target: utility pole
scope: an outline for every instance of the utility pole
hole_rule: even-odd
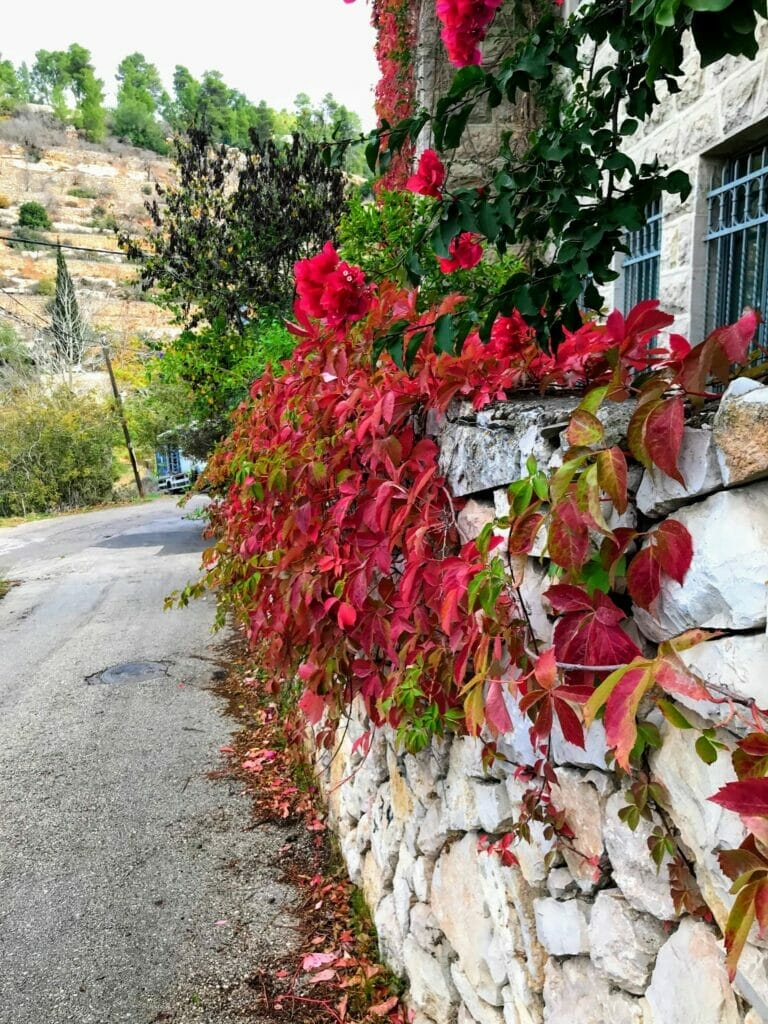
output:
[[[101,342],[102,350],[109,376],[114,397],[117,413],[120,420],[139,496],[144,499],[144,491],[135,455],[133,448],[121,398],[117,385],[106,341],[102,337]]]

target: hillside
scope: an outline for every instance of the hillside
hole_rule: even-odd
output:
[[[155,182],[166,183],[171,175],[171,163],[157,154],[109,141],[103,148],[82,142],[73,129],[53,129],[42,112],[33,112],[0,123],[0,317],[13,320],[18,331],[27,338],[48,321],[46,310],[55,280],[56,248],[7,242],[7,237],[19,235],[19,208],[24,202],[35,201],[46,207],[53,228],[40,234],[44,240],[87,249],[105,250],[99,253],[64,249],[82,309],[93,328],[110,334],[117,342],[137,333],[156,339],[176,332],[166,311],[145,299],[135,285],[136,271],[117,250],[115,227],[138,233],[147,222],[144,204],[153,193]]]

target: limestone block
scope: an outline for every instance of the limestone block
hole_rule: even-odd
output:
[[[390,799],[392,811],[395,819],[400,822],[406,822],[412,818],[415,808],[415,800],[411,789],[405,776],[401,761],[396,754],[391,744],[387,749],[388,784],[390,792]]]
[[[408,1001],[410,1006],[427,1015],[438,1022],[450,1020],[458,1005],[458,997],[446,964],[440,962],[421,947],[412,936],[407,935],[403,947],[403,959],[407,966],[409,985]]]
[[[679,654],[686,665],[703,680],[725,688],[735,696],[755,700],[759,707],[768,707],[768,634],[756,634],[725,636],[693,647]],[[678,700],[710,721],[717,722],[729,716],[729,704],[714,704],[679,696]],[[738,723],[732,722],[729,727],[734,729]]]
[[[563,735],[559,723],[555,722],[552,733],[551,750],[554,761],[558,764],[576,765],[580,767],[589,768],[594,767],[604,771],[606,766],[605,756],[608,750],[603,723],[597,719],[589,728],[584,730],[585,746],[582,748],[566,740]]]
[[[503,831],[511,826],[514,818],[513,808],[507,790],[501,781],[490,778],[480,780],[462,777],[459,773],[449,773],[444,783],[444,802],[443,813],[448,830],[465,832],[480,830],[490,833]]]
[[[572,849],[566,848],[562,851],[567,867],[581,889],[588,892],[597,880],[595,866],[589,861],[602,856],[604,846],[603,832],[606,797],[610,791],[609,779],[597,772],[584,773],[571,768],[560,767],[556,769],[558,784],[552,789],[553,803],[560,809],[565,810],[567,822],[574,834]]]
[[[504,1024],[503,1012],[497,1006],[489,1004],[479,997],[458,964],[454,963],[450,970],[452,980],[462,1002],[469,1021],[478,1024]]]
[[[408,785],[415,798],[426,805],[428,799],[434,796],[438,782],[444,778],[447,771],[450,746],[450,741],[434,739],[430,745],[416,754],[404,754],[403,763]]]
[[[443,934],[429,906],[424,903],[415,903],[411,910],[411,917],[410,934],[420,947],[447,964],[449,959],[447,953],[448,947]]]
[[[589,943],[592,962],[610,982],[631,993],[642,995],[647,986],[656,957],[667,936],[664,926],[655,917],[633,910],[618,890],[604,890],[598,893],[593,907],[589,924]]]
[[[657,872],[648,852],[647,839],[656,823],[652,824],[642,820],[634,831],[618,818],[618,811],[627,804],[623,793],[617,792],[609,798],[606,805],[604,836],[606,848],[611,863],[614,880],[631,906],[662,920],[669,920],[676,917],[667,879],[666,863],[662,863],[661,871]]]
[[[533,992],[528,988],[523,970],[516,964],[510,969],[510,985],[503,990],[503,1014],[504,1024],[543,1024],[543,1000],[540,992]]]
[[[753,119],[753,111],[755,99],[760,81],[760,68],[750,67],[725,85],[721,99],[721,110],[723,135],[727,136],[751,123]]]
[[[543,404],[538,400],[519,399],[498,403],[476,414],[468,403],[458,403],[450,410],[455,420],[447,423],[440,433],[438,441],[440,449],[439,466],[453,494],[459,497],[508,485],[523,476],[526,458],[532,454],[541,465],[545,465],[556,445],[556,430],[552,437],[554,425],[561,428],[574,404],[571,400],[556,399]]]
[[[681,509],[671,517],[685,525],[691,534],[693,545],[693,560],[683,586],[667,577],[663,582],[653,617],[642,609],[634,609],[636,624],[646,636],[658,642],[695,627],[734,629],[750,629],[765,625],[768,586],[768,483],[761,482],[736,490],[717,493],[693,506]]]
[[[646,1016],[647,1024],[735,1024],[741,1024],[735,997],[727,978],[722,948],[711,929],[701,922],[686,917],[675,933],[667,940],[658,955],[650,984],[645,994],[648,1008]]]
[[[723,485],[712,431],[686,427],[684,430],[678,465],[685,482],[684,486],[655,467],[644,472],[636,497],[638,507],[646,515],[653,518],[664,516],[693,500],[711,494]]]
[[[753,1012],[760,1015],[755,1018],[757,1024],[764,1024],[768,1017],[768,955],[765,948],[759,948],[748,941],[740,957],[734,982],[734,987],[753,1008]],[[744,1023],[749,1024],[750,1019],[749,1014]]]
[[[496,516],[495,506],[489,502],[469,499],[457,515],[457,524],[460,537],[463,544],[477,538],[485,526],[495,520]]]
[[[459,497],[511,483],[521,476],[520,455],[514,437],[504,430],[497,430],[459,423],[449,423],[440,434],[440,448],[439,463],[440,471],[445,478],[452,494]]]
[[[728,751],[720,751],[716,763],[706,766],[697,756],[694,749],[695,735],[692,731],[680,731],[664,723],[661,729],[663,745],[651,756],[651,766],[655,775],[667,790],[671,815],[678,829],[683,842],[695,861],[697,882],[718,924],[724,925],[733,898],[728,895],[731,883],[721,872],[717,860],[716,849],[737,847],[746,834],[737,815],[725,810],[707,799],[722,786],[736,779]]]
[[[413,888],[414,894],[418,900],[428,902],[434,867],[434,862],[430,859],[424,856],[420,856],[416,858],[413,869]]]
[[[371,813],[371,853],[382,875],[383,884],[391,884],[404,831],[404,819],[395,817],[392,800],[392,788],[386,783],[379,788]]]
[[[550,895],[554,898],[559,900],[576,894],[578,887],[576,882],[568,868],[560,866],[551,870],[547,878],[547,888]]]
[[[493,976],[489,965],[494,939],[494,926],[488,907],[481,903],[479,897],[481,886],[476,836],[468,835],[445,851],[436,863],[432,891],[432,910],[439,927],[456,953],[463,972],[480,997],[494,1005],[501,1005],[501,984]],[[467,913],[468,906],[474,908],[471,914]]]
[[[346,865],[350,880],[356,885],[360,886],[362,882],[362,870],[363,858],[358,846],[357,835],[357,829],[352,829],[345,835],[339,837],[340,846],[343,859]]]
[[[415,858],[404,841],[401,845],[392,885],[395,909],[400,930],[407,935],[410,923],[410,910],[414,901],[413,882],[413,874]]]
[[[731,384],[724,394],[714,420],[713,431],[722,478],[726,486],[741,484],[768,476],[768,387],[746,378],[739,378]]]
[[[534,909],[538,941],[553,956],[577,955],[590,952],[589,927],[591,909],[591,904],[582,899],[558,900],[551,897],[545,897],[534,900]]]
[[[442,799],[430,804],[420,825],[416,840],[416,846],[419,851],[428,858],[433,860],[440,852],[448,839],[454,832],[447,826]]]
[[[544,1024],[642,1024],[643,1018],[641,1002],[622,992],[612,991],[607,980],[600,974],[587,957],[574,957],[566,960],[561,964],[551,960],[547,963],[544,993]]]
[[[373,914],[383,898],[385,891],[381,873],[372,853],[368,852],[363,858],[362,867],[362,889],[366,904]]]
[[[516,869],[503,866],[497,857],[477,850],[477,834],[468,834],[443,852],[435,865],[431,897],[432,910],[438,925],[457,954],[458,965],[480,998],[494,1006],[502,1005],[501,991],[508,981],[510,963],[523,955],[532,987],[541,985],[544,952],[536,940],[531,892]]]
[[[389,893],[383,897],[372,914],[377,933],[380,953],[384,963],[388,965],[394,973],[400,976],[405,974],[404,944],[405,936],[399,924],[393,894]]]

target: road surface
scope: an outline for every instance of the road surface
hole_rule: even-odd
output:
[[[290,893],[275,881],[274,856],[285,838],[277,831],[249,829],[249,803],[231,782],[209,778],[234,727],[209,687],[214,672],[221,672],[221,638],[211,637],[212,601],[198,602],[186,610],[163,611],[164,595],[195,577],[203,544],[200,525],[165,497],[152,503],[53,519],[0,530],[0,575],[20,581],[0,602],[0,1024],[150,1024],[155,1021],[215,1023],[259,1019],[247,976],[259,960],[291,944]],[[148,678],[100,682],[103,669],[144,661],[159,663]]]

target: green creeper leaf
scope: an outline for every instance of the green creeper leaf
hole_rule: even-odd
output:
[[[702,735],[697,740],[695,744],[696,753],[705,764],[710,765],[716,762],[718,755],[718,751],[711,741],[707,737]]]
[[[663,698],[658,698],[657,704],[665,718],[671,724],[679,729],[693,729],[692,725],[685,717],[675,704]]]

